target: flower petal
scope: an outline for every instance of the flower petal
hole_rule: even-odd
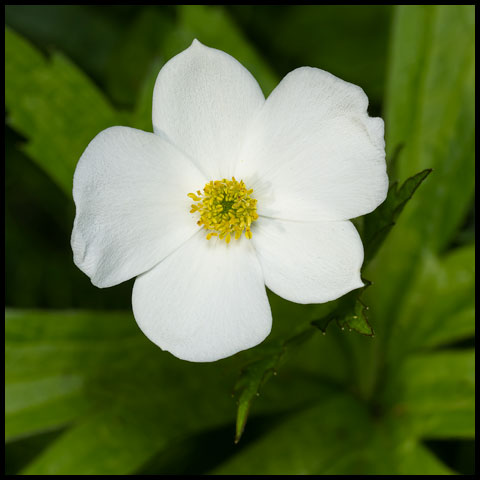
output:
[[[323,303],[336,299],[352,290],[363,286],[360,276],[360,269],[363,262],[363,246],[358,233],[350,221],[330,222],[298,222],[278,220],[261,217],[252,228],[252,240],[262,267],[267,287],[283,298],[298,303]]]
[[[265,289],[261,268],[252,245],[244,238],[227,245],[224,241],[206,240],[204,232],[200,232],[150,271],[138,277],[134,285],[132,300],[134,315],[138,324],[146,336],[154,343],[181,359],[198,362],[215,361],[256,345],[263,341],[271,330],[271,313]]]
[[[249,130],[235,174],[254,190],[258,203],[258,214],[278,218],[313,221],[326,220],[345,220],[365,214],[375,209],[386,197],[388,186],[385,158],[384,127],[382,119],[369,117],[367,113],[368,99],[361,88],[341,80],[326,72],[315,68],[303,67],[288,74],[271,94]]]
[[[71,242],[76,265],[91,278],[93,284],[99,287],[108,287],[120,283],[148,270],[177,248],[198,230],[194,216],[189,213],[191,201],[187,194],[194,191],[204,184],[206,180],[192,162],[167,141],[154,134],[125,127],[112,127],[98,134],[88,146],[79,161],[74,176],[73,195],[76,206],[76,215]]]
[[[232,170],[243,142],[246,130],[256,112],[264,103],[264,96],[254,77],[235,59],[224,52],[204,46],[195,39],[190,47],[167,62],[158,75],[154,89],[153,104],[153,123],[155,132],[163,132],[181,149],[192,158],[209,179],[219,179],[232,176]]]

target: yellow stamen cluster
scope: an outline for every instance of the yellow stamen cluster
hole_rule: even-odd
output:
[[[203,192],[189,193],[188,196],[197,203],[192,204],[190,213],[200,213],[200,220],[196,223],[210,232],[206,234],[207,241],[216,235],[228,244],[232,237],[239,239],[244,231],[248,239],[252,238],[251,225],[258,217],[256,210],[257,200],[252,198],[253,189],[247,190],[243,181],[238,182],[233,176],[231,180],[223,179],[209,182],[205,185]]]

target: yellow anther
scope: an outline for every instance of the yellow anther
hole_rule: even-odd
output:
[[[243,181],[237,181],[233,176],[231,180],[224,179],[207,182],[202,193],[199,189],[195,194],[189,192],[188,196],[197,203],[191,205],[190,213],[199,212],[200,218],[197,223],[208,231],[206,237],[209,241],[213,236],[217,236],[228,244],[232,238],[238,240],[244,232],[247,239],[252,239],[252,233],[250,229],[251,224],[259,218],[256,209],[257,200],[251,197],[254,189],[247,189]]]

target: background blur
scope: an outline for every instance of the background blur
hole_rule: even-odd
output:
[[[474,6],[28,6],[6,6],[6,309],[6,474],[286,473],[329,474],[362,473],[473,473],[474,467]],[[370,99],[369,114],[385,118],[391,181],[402,182],[425,168],[434,168],[405,209],[379,253],[363,273],[374,284],[364,293],[375,338],[341,330],[332,324],[325,335],[317,333],[297,346],[289,347],[276,376],[268,379],[253,402],[243,438],[234,445],[236,404],[231,395],[243,366],[259,358],[263,373],[299,325],[326,314],[337,305],[298,306],[271,295],[275,329],[265,345],[213,364],[188,364],[154,347],[139,331],[131,314],[131,281],[109,289],[98,289],[73,265],[70,238],[74,215],[71,186],[74,167],[85,146],[101,130],[112,125],[128,125],[151,131],[152,85],[161,66],[195,39],[231,54],[253,72],[267,96],[285,74],[301,65],[315,66],[362,87]],[[239,384],[256,390],[264,378],[248,370]]]

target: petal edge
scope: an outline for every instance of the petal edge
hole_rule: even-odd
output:
[[[175,252],[150,271],[136,278],[133,291],[132,302],[135,319],[143,332],[152,342],[180,359],[196,362],[212,362],[260,344],[270,332],[272,319],[260,265],[253,249],[246,238],[226,245],[224,241],[206,240],[204,232],[199,232]]]

